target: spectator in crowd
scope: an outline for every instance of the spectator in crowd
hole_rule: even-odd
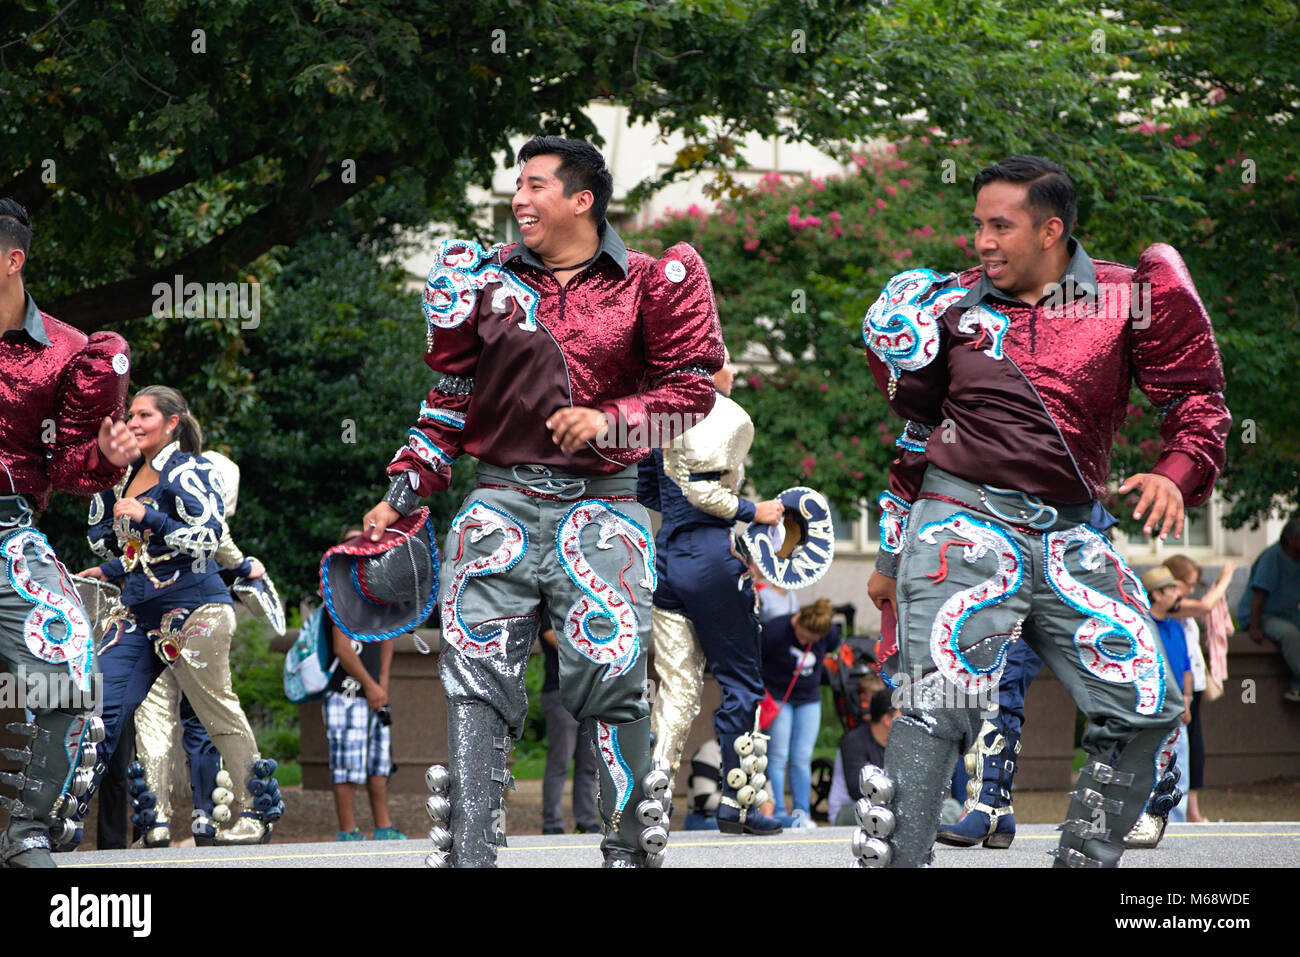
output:
[[[1295,515],[1283,527],[1279,541],[1260,554],[1251,569],[1249,585],[1239,605],[1237,614],[1239,626],[1246,628],[1251,640],[1261,644],[1266,638],[1277,644],[1291,673],[1289,687],[1283,698],[1287,701],[1300,704],[1300,515]]]
[[[773,618],[762,624],[763,679],[768,693],[782,705],[769,728],[768,772],[776,818],[789,827],[815,827],[810,811],[812,753],[820,727],[821,711],[820,688],[824,656],[838,648],[840,641],[839,627],[832,623],[832,607],[829,599],[822,598],[794,615]],[[792,813],[787,816],[784,794],[788,767],[792,797]],[[763,815],[772,815],[768,805],[764,805]]]
[[[860,770],[867,764],[883,767],[885,749],[894,717],[898,713],[892,702],[892,692],[885,687],[870,693],[869,721],[846,733],[842,739],[835,761],[829,798],[829,816],[833,826],[851,826],[855,823],[854,805],[862,796],[859,784]],[[860,686],[863,690],[881,683],[875,674],[863,676]]]
[[[1191,597],[1201,581],[1202,570],[1196,562],[1184,555],[1172,555],[1162,563],[1173,573],[1179,584],[1180,597],[1171,610],[1170,617],[1180,620],[1184,628],[1192,680],[1191,722],[1188,727],[1189,761],[1186,780],[1187,804],[1187,821],[1200,822],[1204,820],[1199,809],[1197,792],[1204,786],[1205,753],[1200,708],[1210,676],[1201,647],[1201,630],[1197,618],[1204,618],[1209,626],[1211,613],[1226,617],[1225,594],[1236,567],[1231,561],[1225,562],[1214,586],[1201,599]],[[1227,677],[1225,669],[1219,680]],[[1226,634],[1222,640],[1226,647]]]
[[[364,836],[354,819],[356,786],[364,782],[369,796],[375,827],[374,840],[404,840],[407,836],[393,826],[387,803],[388,780],[392,772],[390,728],[387,714],[389,681],[395,641],[369,642],[352,641],[335,623],[331,622],[333,652],[339,662],[321,702],[327,735],[331,777],[339,827],[337,841],[363,840]],[[352,527],[344,535],[341,542],[362,534],[361,527]]]
[[[1167,567],[1159,565],[1147,570],[1140,578],[1150,597],[1150,611],[1177,687],[1182,690],[1184,707],[1181,717],[1182,731],[1174,745],[1175,764],[1186,782],[1189,762],[1187,726],[1191,723],[1192,679],[1184,629],[1180,623],[1169,615],[1181,595],[1178,581]],[[1169,816],[1170,822],[1186,821],[1187,794],[1184,789],[1182,800]]]
[[[578,722],[563,706],[559,688],[559,663],[556,632],[548,627],[540,635],[545,667],[541,698],[541,708],[546,724],[547,755],[543,786],[543,835],[561,834],[565,832],[562,803],[564,785],[571,761],[574,769],[572,804],[576,833],[583,834],[601,833],[602,828],[596,801],[598,768],[596,755],[586,726]],[[549,621],[543,613],[539,620]]]

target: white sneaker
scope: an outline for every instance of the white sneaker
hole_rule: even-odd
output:
[[[792,827],[798,829],[814,829],[818,826],[814,820],[801,809],[795,809],[792,815]]]

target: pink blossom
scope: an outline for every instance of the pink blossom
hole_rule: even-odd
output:
[[[885,185],[885,191],[888,196],[893,197],[897,195],[897,190],[894,186],[890,185]]]
[[[747,382],[750,387],[756,390],[761,390],[763,385],[761,377],[757,374],[752,374],[747,378]]]
[[[820,383],[818,388],[820,392],[827,392],[829,387],[827,383]]]
[[[834,460],[838,461],[843,459],[843,452],[837,450],[833,456]]]
[[[852,445],[856,446],[860,446],[860,438],[856,435],[852,435],[849,440]]]
[[[837,212],[832,211],[828,214],[828,218],[834,223],[838,224],[842,218]]]
[[[817,465],[815,457],[810,455],[802,459],[800,463],[804,476],[810,476]]]
[[[875,203],[875,207],[882,210],[888,208],[885,200],[878,198]]]
[[[957,246],[963,249],[967,248],[969,240],[965,234],[960,234],[955,241]]]
[[[1138,132],[1144,135],[1150,136],[1155,132],[1155,128],[1153,124],[1148,121],[1145,121],[1138,126]]]
[[[751,238],[753,239],[748,239],[742,244],[742,248],[746,251],[752,252],[758,248],[760,244],[758,238]]]
[[[845,231],[841,226],[836,225],[831,228],[831,235],[833,239],[838,239],[845,235]]]
[[[927,224],[922,227],[915,230],[915,235],[922,238],[927,238],[936,232],[930,224]]]
[[[1216,87],[1210,91],[1207,97],[1208,102],[1212,105],[1216,105],[1222,102],[1226,98],[1226,94],[1224,90]]]
[[[864,479],[864,473],[856,469],[853,473],[853,477],[858,480]]]

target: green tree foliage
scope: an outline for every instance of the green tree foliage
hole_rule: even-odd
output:
[[[403,441],[435,376],[421,360],[425,330],[419,310],[419,292],[406,287],[402,271],[376,258],[374,249],[360,244],[349,219],[333,223],[334,230],[302,240],[285,262],[275,264],[274,296],[264,302],[259,328],[245,331],[240,368],[257,390],[258,401],[238,408],[219,431],[209,430],[206,445],[227,453],[242,468],[238,504],[230,523],[237,544],[265,562],[284,599],[292,608],[301,597],[315,598],[320,553],[338,541],[345,522],[357,523],[388,487],[383,468]],[[92,560],[84,544],[85,502],[61,495],[43,523],[62,551],[79,542],[86,561]],[[436,529],[444,529],[466,487],[471,462],[458,463],[453,493],[430,498]],[[188,393],[200,422],[219,397],[196,388]],[[179,382],[179,367],[158,361],[159,381]],[[136,376],[138,386],[153,380]]]
[[[13,0],[0,25],[0,89],[5,105],[0,142],[0,195],[14,194],[28,206],[37,224],[36,285],[50,311],[87,330],[153,312],[155,283],[181,275],[203,283],[244,276],[261,255],[308,235],[344,202],[405,171],[419,178],[425,202],[405,224],[428,222],[429,209],[461,203],[467,183],[486,181],[518,132],[596,134],[583,110],[592,99],[617,98],[632,118],[684,133],[687,145],[666,180],[706,162],[737,163],[735,144],[748,131],[823,138],[839,136],[838,116],[815,107],[828,95],[862,100],[871,81],[850,70],[823,73],[820,65],[842,46],[859,3],[710,0],[670,3],[593,0],[320,0],[274,3],[239,0],[61,2],[57,0]],[[372,233],[392,229],[391,221],[373,223]]]
[[[903,0],[868,10],[861,24],[860,59],[835,67],[867,69],[878,83],[875,106],[844,128],[900,141],[902,152],[842,179],[763,186],[712,211],[693,210],[652,225],[632,239],[651,249],[684,237],[697,243],[710,266],[733,353],[761,345],[776,367],[752,374],[738,396],[759,423],[752,474],[765,493],[800,480],[824,489],[842,508],[880,488],[899,421],[889,415],[861,361],[860,317],[891,273],[910,266],[958,269],[973,262],[952,245],[970,221],[970,179],[981,167],[1015,151],[1051,156],[1069,169],[1079,191],[1080,236],[1094,257],[1131,263],[1150,242],[1170,242],[1181,250],[1215,324],[1228,382],[1226,397],[1235,419],[1221,488],[1231,502],[1227,525],[1256,522],[1274,506],[1300,499],[1300,390],[1290,386],[1300,362],[1300,277],[1294,246],[1300,219],[1300,120],[1300,67],[1297,4],[1188,4],[1176,12],[1159,3],[1119,4],[1105,11],[1069,2],[1023,5],[1015,17],[1003,5],[949,5]],[[1115,477],[1150,468],[1158,451],[1157,417],[1137,390],[1111,465]]]

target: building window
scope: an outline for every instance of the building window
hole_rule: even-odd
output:
[[[1213,544],[1211,529],[1212,524],[1209,505],[1185,509],[1183,537],[1175,538],[1171,535],[1163,544],[1163,549],[1192,548],[1210,548]]]
[[[843,542],[852,546],[856,544],[856,538],[853,523],[847,520],[836,506],[832,503],[828,502],[837,545]]]
[[[519,240],[518,226],[509,204],[497,204],[493,209],[493,235],[496,242],[509,243]]]

